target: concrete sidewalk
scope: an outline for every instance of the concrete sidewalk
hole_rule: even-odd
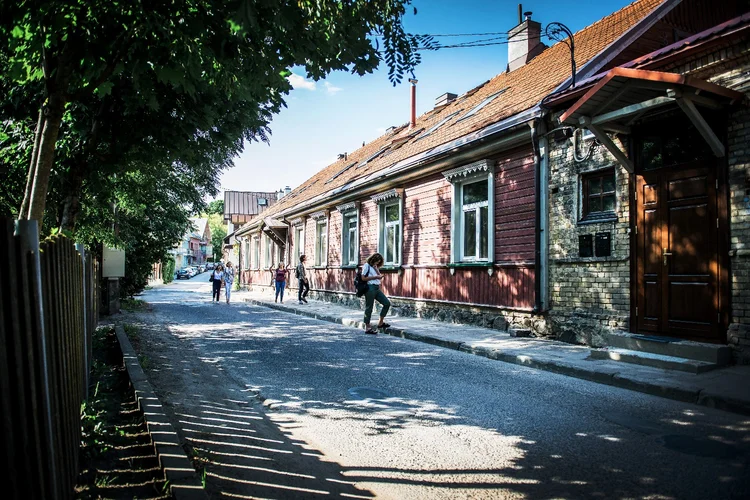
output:
[[[734,366],[698,374],[667,370],[608,360],[590,359],[591,348],[551,340],[511,337],[509,333],[485,328],[414,318],[388,317],[392,326],[385,334],[432,344],[505,362],[517,364],[604,384],[742,414],[750,415],[750,366]],[[268,290],[234,292],[233,299],[330,322],[363,329],[363,311],[325,302],[308,299],[310,304],[298,305],[295,294],[282,304],[276,303]]]

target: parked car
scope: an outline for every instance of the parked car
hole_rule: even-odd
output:
[[[198,270],[197,267],[193,266],[190,266],[189,268],[192,274],[191,273],[191,277],[194,276],[195,276],[198,274]]]
[[[204,272],[205,270],[205,266],[202,264],[201,264],[197,266],[197,269],[199,274]]]
[[[176,274],[176,278],[179,279],[190,279],[192,276],[190,269],[191,268],[185,267],[180,269],[179,269]]]
[[[215,264],[212,262],[207,262],[205,268],[207,270],[213,270],[215,268]]]

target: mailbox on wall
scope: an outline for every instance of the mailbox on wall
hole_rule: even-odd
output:
[[[611,232],[597,232],[595,236],[595,255],[598,257],[606,257],[611,256]]]
[[[593,237],[589,234],[584,235],[579,235],[579,257],[591,257],[594,255],[593,250]]]

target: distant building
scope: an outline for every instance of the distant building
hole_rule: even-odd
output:
[[[284,191],[274,192],[256,192],[234,191],[224,191],[224,220],[227,221],[228,227],[227,233],[232,233],[234,230],[234,225],[242,225],[252,220],[262,212],[274,204],[284,195]]]
[[[193,224],[193,229],[187,232],[172,252],[175,258],[175,264],[176,270],[187,266],[204,264],[207,258],[213,254],[211,244],[211,232],[206,218],[191,218],[190,220]]]

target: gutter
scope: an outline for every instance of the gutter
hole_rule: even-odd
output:
[[[534,157],[535,187],[535,199],[536,203],[535,216],[535,248],[534,257],[535,261],[534,272],[535,303],[532,312],[536,314],[541,312],[543,305],[541,294],[542,293],[541,280],[541,267],[542,263],[541,252],[541,240],[542,236],[541,217],[541,204],[543,201],[541,198],[541,182],[539,141],[538,130],[542,119],[535,119],[529,123],[531,131],[531,138]]]

